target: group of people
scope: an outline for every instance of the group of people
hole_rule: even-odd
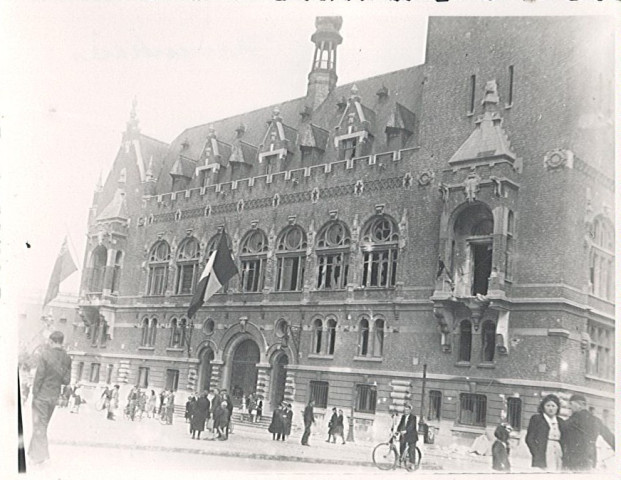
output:
[[[532,416],[529,422],[525,440],[532,457],[532,466],[546,471],[557,472],[562,470],[569,471],[588,471],[597,467],[597,450],[596,443],[599,435],[611,448],[615,448],[615,436],[600,420],[588,410],[585,396],[581,394],[573,394],[569,399],[569,408],[572,415],[565,421],[560,416],[561,402],[558,396],[550,393],[541,400],[537,414]],[[503,471],[510,471],[511,466],[509,460],[510,449],[509,445],[510,427],[501,424],[495,431],[496,440],[492,447],[493,469]]]
[[[272,434],[272,440],[283,441],[291,434],[292,420],[293,416],[292,405],[283,401],[273,412],[271,422],[267,430]]]
[[[231,420],[233,409],[233,403],[231,398],[226,389],[221,390],[213,389],[210,396],[206,391],[196,396],[190,396],[186,404],[185,418],[186,422],[190,424],[190,433],[193,439],[200,439],[201,433],[207,429],[213,433],[212,439],[227,440],[231,430]]]
[[[252,393],[245,397],[242,394],[242,417],[250,416],[250,422],[256,423],[260,421],[262,417],[263,405],[263,398],[255,393]]]
[[[329,442],[336,443],[336,438],[337,436],[341,438],[342,444],[346,443],[344,435],[344,418],[343,411],[334,407],[332,410],[332,414],[328,424],[328,437],[326,442],[331,443]]]
[[[58,402],[59,408],[69,408],[70,413],[79,413],[80,405],[85,403],[81,395],[81,386],[79,383],[74,385],[64,385],[61,392]]]

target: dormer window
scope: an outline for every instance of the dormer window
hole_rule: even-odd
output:
[[[358,138],[350,138],[341,141],[339,145],[339,160],[349,160],[357,156],[356,153],[356,148],[358,144]]]

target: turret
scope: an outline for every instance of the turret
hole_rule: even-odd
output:
[[[335,88],[338,78],[336,74],[336,50],[338,45],[342,43],[342,38],[339,32],[342,24],[342,17],[317,17],[315,22],[316,32],[312,35],[311,40],[315,45],[315,50],[311,72],[308,77],[307,100],[306,104],[314,110],[327,98],[331,91]]]

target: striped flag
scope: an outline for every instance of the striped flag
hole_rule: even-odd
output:
[[[215,293],[238,272],[227,243],[226,236],[223,230],[220,238],[216,250],[212,253],[204,270],[201,275],[194,295],[190,303],[187,314],[189,318],[192,318],[198,309]]]
[[[47,305],[51,301],[58,295],[59,291],[60,283],[77,270],[77,267],[67,246],[67,238],[65,237],[58,256],[55,263],[48,287],[43,306]]]

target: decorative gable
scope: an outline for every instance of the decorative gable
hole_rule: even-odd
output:
[[[253,164],[257,156],[258,148],[255,146],[243,141],[242,138],[245,132],[245,126],[241,123],[236,130],[237,137],[231,146],[231,154],[229,158],[229,162],[236,163],[244,163],[249,165]]]
[[[199,157],[197,169],[196,170],[197,174],[203,171],[216,169],[220,167],[220,166],[227,167],[232,153],[232,146],[218,139],[213,125],[210,125],[208,135],[203,149]]]
[[[361,104],[361,100],[359,96],[357,88],[355,84],[352,88],[352,94],[335,129],[334,143],[339,152],[339,159],[348,159],[367,154],[370,150],[370,143],[372,142],[375,123],[375,112]]]
[[[286,125],[282,121],[279,108],[277,106],[273,112],[272,118],[268,123],[268,127],[262,142],[259,146],[259,154],[258,159],[260,164],[267,157],[277,156],[278,160],[283,160],[287,158],[287,155],[293,153],[298,139],[298,134],[297,130]]]

